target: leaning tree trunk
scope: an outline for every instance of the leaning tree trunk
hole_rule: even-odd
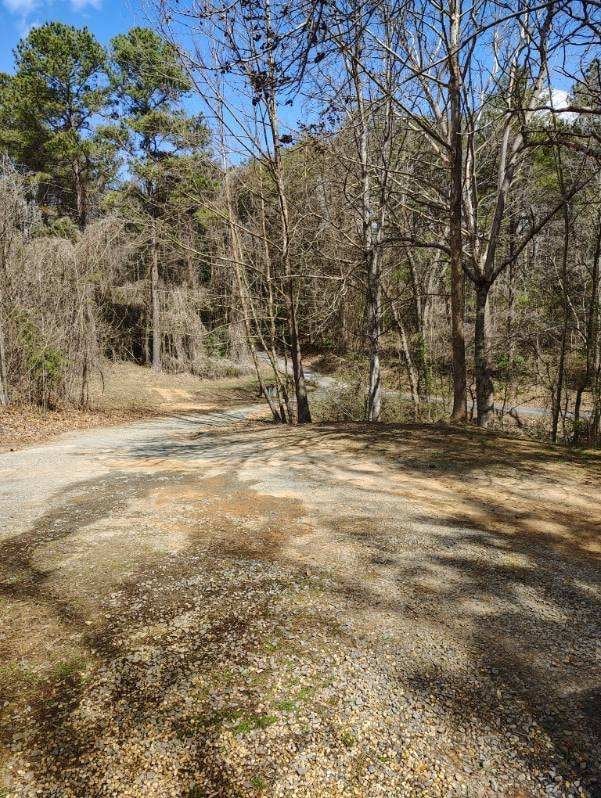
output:
[[[381,373],[380,354],[381,320],[381,279],[378,252],[372,249],[368,270],[368,336],[370,368],[369,373],[367,416],[367,421],[376,421],[380,419],[382,403]]]
[[[492,370],[490,360],[490,309],[489,304],[490,284],[481,278],[476,284],[476,312],[474,337],[476,382],[477,416],[478,426],[487,427],[491,420],[494,409],[494,388],[492,380]]]

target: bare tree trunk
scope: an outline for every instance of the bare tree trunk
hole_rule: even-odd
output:
[[[490,285],[484,280],[479,280],[476,286],[476,313],[474,337],[476,382],[477,416],[478,426],[487,427],[494,411],[494,392],[489,350],[490,338],[490,309],[489,305]]]
[[[413,362],[404,325],[400,324],[398,330],[400,348],[406,368],[409,381],[412,401],[414,418],[417,419],[419,414],[420,399],[419,390],[419,379],[418,374]]]
[[[248,361],[250,353],[248,339],[248,335],[245,329],[245,325],[244,318],[246,314],[245,303],[245,299],[241,293],[242,289],[239,277],[235,270],[234,278],[231,290],[231,306],[229,316],[229,351],[231,359],[236,363],[243,363]]]
[[[574,425],[573,442],[578,444],[580,436],[580,415],[582,395],[585,389],[590,387],[594,399],[596,395],[596,381],[599,371],[601,356],[599,344],[599,313],[600,291],[601,247],[601,214],[597,219],[597,232],[593,257],[591,276],[591,289],[588,307],[586,334],[586,372],[582,381],[578,387],[576,395],[574,413]],[[591,438],[593,433],[592,425],[595,415],[595,402],[593,402],[593,410],[591,420]]]
[[[198,276],[194,254],[195,250],[195,235],[193,217],[190,212],[186,215],[185,230],[185,234],[187,241],[187,246],[185,247],[186,275],[188,286],[192,289],[198,288]]]
[[[430,307],[430,296],[432,288],[432,280],[435,273],[435,268],[431,269],[427,279],[426,293],[423,292],[418,280],[413,257],[407,248],[406,255],[408,261],[414,311],[417,329],[416,344],[414,348],[416,365],[412,364],[417,380],[418,399],[426,399],[430,389],[429,383],[428,362],[427,321]]]
[[[513,215],[509,218],[508,231],[509,241],[508,252],[508,256],[510,260],[508,271],[508,305],[506,331],[507,341],[508,371],[510,372],[513,365],[515,350],[515,343],[513,339],[513,334],[515,323],[515,288],[516,266],[515,244],[516,238],[516,221]]]
[[[152,321],[152,367],[155,372],[162,372],[161,352],[162,334],[161,329],[160,296],[158,258],[158,246],[156,224],[156,220],[152,219],[151,246],[151,299]]]
[[[596,244],[593,266],[591,300],[589,317],[590,321],[591,359],[591,390],[593,402],[590,429],[591,441],[598,444],[599,431],[601,416],[601,325],[600,321],[601,305],[601,214],[598,219],[598,224]]]
[[[363,42],[361,32],[361,22],[358,18],[354,20],[354,52],[350,65],[357,107],[358,134],[357,139],[360,175],[361,195],[361,240],[363,259],[366,277],[366,304],[369,371],[368,392],[366,410],[366,421],[376,421],[380,419],[382,402],[380,352],[381,322],[381,280],[379,255],[373,229],[375,223],[372,208],[369,156],[368,125],[360,67]]]
[[[369,258],[368,275],[368,298],[367,302],[369,355],[370,364],[367,409],[367,421],[378,421],[381,415],[382,399],[380,354],[381,320],[382,305],[381,292],[381,282],[379,258],[376,250],[372,247],[371,257]]]
[[[9,402],[8,379],[6,363],[6,356],[4,334],[4,329],[2,311],[2,307],[0,303],[0,406],[6,406]]]
[[[348,310],[347,303],[344,297],[340,304],[339,313],[340,337],[338,343],[338,351],[342,354],[346,354],[350,349],[350,334],[348,320]]]
[[[239,259],[236,255],[240,254],[238,248],[234,247],[234,266],[238,292],[241,304],[242,315],[248,348],[251,356],[259,384],[261,393],[267,401],[274,420],[279,423],[286,423],[286,416],[282,404],[278,409],[264,381],[254,341],[250,324],[249,311],[247,297],[241,273],[241,264]]]
[[[450,149],[449,153],[451,186],[450,192],[449,239],[450,251],[451,285],[452,345],[453,357],[453,406],[451,418],[455,422],[464,422],[467,418],[466,365],[464,325],[465,305],[465,277],[462,266],[463,248],[463,147],[461,123],[461,72],[458,55],[461,12],[459,0],[450,0],[451,26],[449,48],[449,94],[450,110],[449,141]]]
[[[288,315],[288,325],[290,340],[290,347],[297,406],[297,423],[302,424],[312,422],[309,405],[303,366],[296,314],[296,308],[294,292],[294,284],[290,276],[290,270],[288,266],[287,273],[288,290],[286,294],[286,300]]]
[[[85,181],[83,179],[80,164],[76,159],[73,169],[76,200],[76,209],[78,224],[80,229],[84,230],[87,220],[87,207]]]
[[[562,395],[565,376],[565,365],[569,326],[569,316],[570,312],[568,296],[567,276],[568,272],[569,239],[570,231],[570,210],[567,202],[563,205],[564,225],[564,237],[562,255],[562,269],[563,319],[559,359],[553,400],[552,415],[551,440],[554,444],[557,440],[559,420],[560,419]],[[558,163],[558,172],[563,193],[565,194],[560,160]]]
[[[269,346],[264,347],[269,357],[274,375],[280,414],[283,421],[292,421],[293,416],[288,387],[288,380],[287,367],[283,381],[280,377],[278,366],[277,345],[276,307],[274,299],[274,283],[272,277],[272,265],[266,221],[265,204],[263,196],[263,187],[261,184],[261,225],[265,262],[265,280],[267,291],[267,303],[269,319]]]
[[[559,421],[561,412],[561,404],[565,374],[565,363],[567,346],[568,320],[568,313],[564,310],[564,317],[562,327],[562,332],[559,357],[557,369],[557,375],[553,395],[552,419],[551,438],[552,442],[557,442]]]
[[[300,424],[312,422],[304,373],[296,308],[296,281],[293,276],[290,252],[290,230],[288,204],[284,180],[280,134],[275,83],[275,79],[271,85],[267,82],[269,87],[266,96],[266,105],[271,139],[272,151],[269,163],[272,169],[278,197],[278,202],[281,238],[281,257],[286,283],[285,298],[290,352],[292,363],[296,402],[296,421]],[[271,19],[271,10],[268,2],[265,7],[265,30],[268,48],[268,68],[271,80],[277,72],[277,68],[271,47],[275,40]]]
[[[230,186],[229,176],[226,172],[224,184],[229,234],[230,256],[234,271],[235,287],[234,296],[239,299],[241,308],[241,315],[245,333],[247,346],[254,366],[261,393],[267,402],[274,420],[279,423],[286,423],[291,417],[290,409],[286,412],[282,396],[283,392],[279,381],[275,356],[271,360],[271,366],[275,376],[277,391],[276,402],[265,384],[252,330],[251,317],[254,323],[261,342],[266,351],[255,310],[254,305],[248,286],[244,264],[244,256],[235,217]],[[224,171],[227,171],[224,156]]]

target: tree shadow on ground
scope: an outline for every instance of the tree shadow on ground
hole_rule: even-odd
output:
[[[272,528],[294,524],[295,506],[258,499],[261,513],[271,517],[258,529],[260,540],[244,542],[235,540],[231,521],[221,523],[217,547],[200,525],[179,557],[141,550],[132,575],[112,593],[95,597],[96,613],[87,613],[71,590],[62,591],[56,569],[42,565],[40,553],[53,545],[67,546],[82,531],[115,518],[134,501],[147,499],[166,486],[175,493],[199,484],[195,473],[173,470],[167,474],[130,471],[78,482],[53,497],[50,508],[28,531],[1,542],[0,598],[5,600],[3,612],[9,613],[12,602],[44,607],[71,637],[81,638],[81,648],[91,660],[93,684],[78,670],[56,676],[51,671],[28,690],[26,715],[6,716],[0,724],[0,737],[10,746],[17,730],[36,784],[48,798],[91,798],[106,794],[109,773],[115,794],[147,795],[156,789],[185,798],[209,795],[235,797],[243,794],[220,750],[222,725],[263,723],[260,691],[245,689],[243,711],[234,705],[211,706],[209,695],[201,700],[197,715],[184,712],[172,717],[173,702],[189,701],[181,687],[192,684],[196,675],[215,671],[215,683],[220,684],[224,664],[243,670],[265,635],[274,595],[286,589],[277,572],[261,578],[263,591],[251,605],[242,598],[253,588],[246,564],[258,549],[267,560],[277,557],[278,539]],[[242,506],[254,496],[231,475],[223,489]],[[160,759],[170,759],[174,762],[168,788],[152,779],[161,774]],[[215,568],[231,572],[229,582],[210,577]],[[8,649],[2,652],[9,661],[13,652]],[[212,483],[207,492],[218,490]]]
[[[548,750],[533,757],[533,767],[586,783],[591,796],[601,794],[599,723],[601,680],[598,657],[601,636],[599,590],[601,584],[600,551],[601,509],[595,495],[601,480],[601,456],[469,429],[415,425],[319,425],[304,430],[274,430],[261,426],[232,433],[203,430],[192,440],[149,445],[153,455],[179,459],[197,458],[219,461],[226,457],[232,470],[259,465],[281,468],[301,489],[330,480],[382,502],[402,496],[423,509],[412,514],[410,524],[424,529],[429,543],[397,562],[397,548],[372,532],[376,526],[369,510],[351,518],[338,515],[330,524],[333,536],[346,536],[363,550],[363,564],[377,569],[398,586],[406,600],[387,604],[358,574],[339,575],[339,590],[358,605],[413,615],[454,634],[470,652],[474,669],[491,677],[487,685],[513,693],[527,715],[547,733]],[[450,695],[462,696],[455,707],[445,700],[446,710],[464,721],[480,717],[489,701],[470,680],[457,690],[457,674],[436,672],[436,682]],[[379,482],[363,461],[379,462],[384,469]],[[425,673],[417,673],[413,682],[433,685]],[[503,715],[503,707],[493,702],[488,711]],[[133,456],[147,456],[147,446]],[[506,733],[515,732],[509,718]]]
[[[356,567],[301,563],[311,577],[327,580],[330,609],[310,621],[339,636],[338,618],[364,612],[375,626],[363,646],[383,646],[376,622],[384,615],[460,647],[468,659],[465,667],[450,666],[443,654],[425,665],[420,658],[403,657],[391,678],[438,703],[445,718],[457,727],[491,727],[507,738],[528,768],[549,774],[560,795],[563,781],[580,779],[590,796],[601,796],[599,614],[600,563],[593,547],[598,544],[598,504],[582,509],[581,495],[544,495],[544,503],[528,509],[525,494],[560,481],[572,491],[599,477],[599,460],[593,456],[571,455],[565,460],[556,449],[459,431],[412,426],[377,429],[361,425],[291,430],[261,426],[237,431],[206,431],[192,439],[152,440],[122,454],[131,463],[164,460],[177,468],[167,479],[195,486],[202,480],[190,470],[190,463],[227,464],[226,493],[240,492],[239,505],[252,489],[237,482],[241,471],[268,467],[311,506],[311,490],[340,487],[343,501],[318,519],[334,542],[354,550]],[[33,564],[35,549],[115,511],[134,496],[147,495],[167,477],[133,470],[102,481],[77,485],[28,532],[3,544],[4,565],[15,578],[3,581],[3,596],[46,602],[83,633],[108,674],[103,707],[114,712],[123,731],[151,742],[138,755],[152,762],[153,723],[169,723],[163,712],[165,700],[180,679],[231,662],[242,667],[262,643],[273,593],[285,588],[275,575],[266,579],[253,607],[237,614],[236,599],[257,588],[246,570],[259,560],[290,565],[285,536],[277,539],[268,530],[291,523],[278,509],[249,549],[236,546],[221,529],[208,560],[192,539],[183,559],[140,566],[119,598],[120,617],[89,631],[74,607],[47,589],[48,574]],[[89,687],[68,679],[39,701],[35,710],[40,769],[54,756],[60,767],[55,795],[96,795],[88,779],[94,758],[99,758],[98,740],[105,740],[107,717],[91,717],[79,723]],[[226,561],[241,563],[233,581],[204,586],[198,596],[216,610],[207,623],[186,629],[186,671],[182,677],[178,636],[168,647],[161,636],[150,640],[150,661],[129,661],[123,646],[125,629],[176,628],[199,584],[193,579]],[[190,764],[186,777],[192,788],[194,767],[202,769],[216,795],[242,795],[220,757],[217,742],[224,716],[217,710],[214,725],[204,724],[188,737],[182,728],[171,729],[174,740],[186,737]],[[542,729],[545,746],[530,747],[529,730]],[[260,716],[260,697],[251,693],[246,712]],[[394,637],[385,644],[392,654],[398,642]],[[60,792],[67,776],[73,792]],[[232,611],[217,611],[227,601]]]
[[[601,507],[594,496],[601,481],[601,457],[596,453],[570,452],[558,447],[474,431],[421,426],[326,425],[309,429],[273,432],[264,428],[217,436],[209,432],[164,453],[168,457],[202,456],[217,460],[234,449],[233,468],[274,463],[304,485],[332,480],[368,494],[375,501],[404,496],[428,511],[413,512],[409,523],[424,530],[430,544],[398,559],[398,543],[389,543],[388,532],[377,536],[371,511],[346,519],[339,515],[331,524],[331,533],[338,538],[346,536],[362,549],[364,566],[374,568],[399,588],[405,600],[387,604],[360,574],[339,575],[339,590],[358,605],[416,617],[455,636],[469,650],[474,670],[488,675],[485,687],[477,687],[471,675],[459,689],[461,678],[454,672],[416,673],[412,678],[415,685],[436,686],[445,697],[445,710],[463,723],[481,717],[487,708],[491,716],[506,713],[502,702],[490,702],[489,692],[511,693],[521,720],[509,713],[505,719],[507,734],[522,733],[530,719],[546,733],[547,749],[532,755],[531,766],[560,778],[583,781],[591,795],[601,795],[599,720],[601,716],[601,672],[599,663],[601,560],[600,555]],[[357,463],[357,458],[380,462],[385,468],[380,485],[361,485],[362,476],[373,477],[373,472]],[[391,475],[403,477],[401,483],[387,479]],[[403,524],[397,522],[396,532],[403,531]],[[447,700],[456,694],[458,703]]]

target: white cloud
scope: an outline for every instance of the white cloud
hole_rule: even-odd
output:
[[[3,0],[5,6],[10,12],[25,16],[32,12],[38,5],[37,0]]]
[[[102,0],[71,0],[70,4],[74,11],[81,10],[89,6],[97,9],[101,8]]]
[[[25,28],[29,16],[36,10],[43,6],[48,6],[52,5],[52,0],[0,0],[8,11],[17,15],[21,18],[21,23]],[[69,0],[69,4],[72,10],[77,11],[82,11],[87,8],[99,9],[102,4],[102,0]]]
[[[565,122],[573,122],[578,116],[575,112],[562,110],[570,105],[570,98],[569,94],[566,90],[551,86],[551,90],[545,89],[540,96],[540,110],[536,111],[536,115],[542,117],[547,117],[553,114]]]

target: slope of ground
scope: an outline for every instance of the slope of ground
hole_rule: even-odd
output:
[[[18,404],[0,409],[0,451],[14,448],[50,438],[66,431],[121,423],[132,420],[177,412],[212,410],[253,401],[257,394],[257,380],[251,375],[213,379],[202,379],[189,374],[157,374],[150,369],[129,362],[117,363],[105,362],[101,372],[94,375],[91,383],[89,408],[84,410],[69,406],[47,411],[35,406]]]
[[[573,455],[545,446],[443,427],[332,425],[297,430],[244,420],[255,408],[199,416],[187,415],[74,434],[53,443],[1,456],[0,516],[7,520],[0,536],[0,687],[2,771],[5,798],[93,798],[285,796],[291,798],[439,796],[600,796],[600,601],[601,461],[597,455]]]

